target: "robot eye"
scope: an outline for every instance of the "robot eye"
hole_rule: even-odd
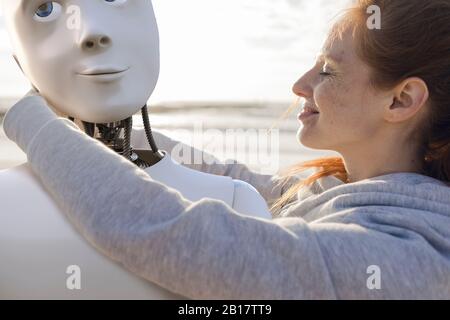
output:
[[[107,2],[111,4],[112,5],[118,6],[123,4],[127,2],[129,0],[105,0],[105,2]]]
[[[60,15],[61,11],[61,5],[58,3],[54,1],[48,1],[37,8],[35,12],[34,19],[42,22],[51,21],[55,19]]]

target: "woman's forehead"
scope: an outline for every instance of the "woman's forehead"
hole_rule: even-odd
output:
[[[329,34],[324,43],[322,50],[323,53],[327,53],[327,55],[331,56],[335,61],[342,62],[349,57],[353,55],[354,45],[354,40],[352,32],[350,30],[342,32],[337,35],[336,33],[332,32]]]

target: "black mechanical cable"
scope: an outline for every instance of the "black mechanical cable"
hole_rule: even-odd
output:
[[[122,127],[123,125],[124,131],[124,137],[122,147],[122,155],[128,160],[132,161],[132,156],[131,137],[133,121],[132,116],[120,122]],[[153,153],[157,154],[159,150],[154,139],[152,131],[150,124],[147,104],[141,110],[147,140],[153,152]],[[82,121],[85,131],[89,136],[94,137],[96,124]],[[70,120],[74,122],[76,120],[72,117],[69,117]]]
[[[141,110],[146,136],[153,153],[157,153],[159,151],[154,139],[150,125],[148,112],[147,105],[145,105]]]
[[[84,130],[90,137],[94,137],[95,131],[95,124],[90,122],[82,121],[83,127],[84,125]]]
[[[124,132],[123,149],[123,155],[126,159],[131,160],[132,153],[131,144],[132,121],[132,117],[130,117],[125,120],[124,121],[124,128],[125,128]]]

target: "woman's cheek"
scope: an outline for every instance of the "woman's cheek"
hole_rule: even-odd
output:
[[[339,96],[336,92],[335,88],[328,83],[324,83],[315,89],[315,101],[318,108],[321,114],[326,116],[334,113],[334,109],[336,104],[340,104],[338,100]]]

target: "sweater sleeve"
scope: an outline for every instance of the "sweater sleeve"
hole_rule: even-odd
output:
[[[55,116],[40,97],[30,97],[20,102],[7,113],[4,122],[5,133],[26,152],[32,168],[68,218],[94,247],[132,272],[177,294],[193,299],[314,299],[421,298],[448,297],[448,270],[437,250],[430,250],[430,244],[412,231],[385,226],[392,213],[384,207],[360,208],[352,212],[352,216],[371,216],[366,222],[360,223],[348,217],[348,222],[321,222],[307,223],[299,217],[283,217],[271,221],[241,215],[220,200],[204,199],[197,202],[188,201],[177,191],[155,181],[142,170],[85,134],[69,121]],[[372,290],[367,271],[370,266],[378,266],[382,273],[383,284],[380,290]],[[374,217],[388,219],[380,224],[375,223]]]
[[[142,170],[85,134],[69,120],[55,116],[40,97],[29,97],[20,102],[7,113],[4,124],[6,134],[26,152],[32,168],[63,211],[84,237],[95,247],[108,257],[119,262],[131,271],[178,294],[191,298],[255,299],[308,298],[334,298],[334,290],[321,252],[313,233],[301,218],[287,218],[272,222],[240,215],[223,202],[211,199],[204,199],[198,202],[190,202],[177,191],[155,181]]]
[[[253,186],[262,195],[269,207],[278,199],[282,196],[282,194],[299,181],[298,177],[292,176],[285,180],[278,174],[271,175],[258,173],[252,170],[245,164],[233,159],[221,160],[207,152],[171,138],[160,131],[153,130],[154,138],[158,147],[168,152],[176,161],[180,157],[179,163],[192,169],[212,174],[232,177],[233,179],[245,181]],[[149,147],[145,139],[145,133],[141,130],[136,130],[136,140],[139,146]],[[194,160],[190,162],[182,162],[184,158]]]

